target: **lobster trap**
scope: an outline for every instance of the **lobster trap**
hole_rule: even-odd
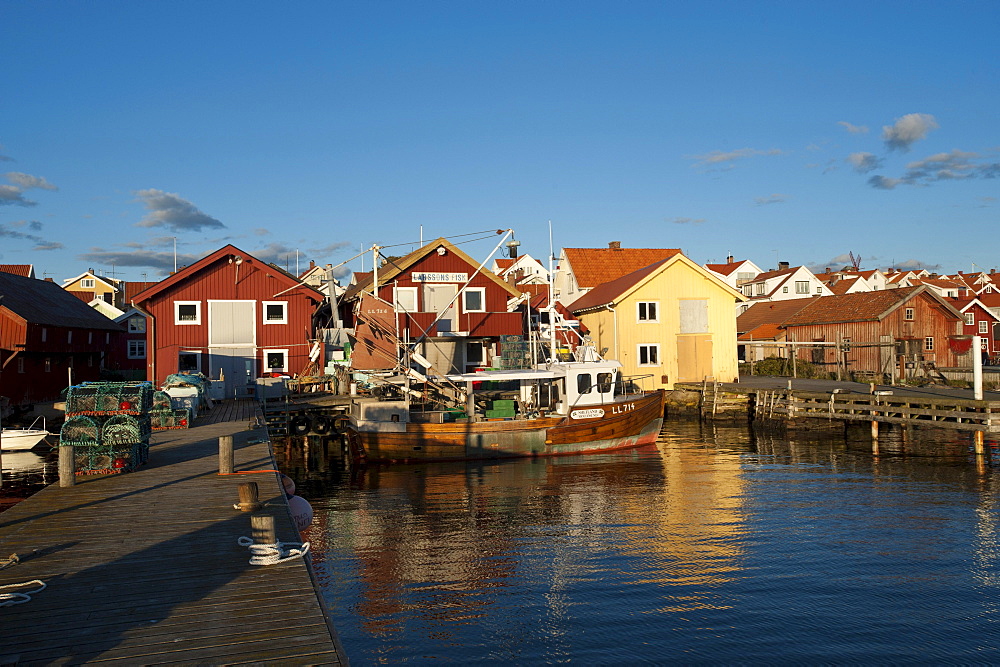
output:
[[[152,409],[153,399],[153,384],[144,380],[143,382],[86,382],[68,388],[66,398],[66,415],[111,415],[123,413],[138,415],[147,413]]]

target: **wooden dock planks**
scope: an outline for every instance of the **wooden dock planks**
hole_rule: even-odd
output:
[[[301,559],[270,566],[251,566],[247,549],[236,542],[240,536],[250,536],[250,515],[234,509],[239,482],[256,481],[265,513],[274,515],[279,541],[299,542],[275,473],[273,457],[263,429],[248,429],[260,419],[255,402],[240,400],[223,402],[189,429],[154,432],[148,464],[129,474],[108,476],[78,476],[75,487],[50,486],[0,515],[0,554],[17,553],[23,562],[0,571],[0,585],[40,579],[48,585],[28,603],[0,608],[0,664],[75,664],[86,662],[236,664],[274,662],[289,664],[347,664],[316,592],[308,565]],[[237,475],[218,476],[218,437],[233,435]]]

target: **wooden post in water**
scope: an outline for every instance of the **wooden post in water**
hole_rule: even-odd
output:
[[[234,474],[234,439],[232,435],[228,435],[219,437],[219,474]]]
[[[870,392],[871,396],[870,401],[872,405],[871,435],[872,443],[872,453],[877,456],[879,453],[879,429],[878,422],[875,418],[878,413],[874,408],[877,398],[875,394],[875,384],[870,382]]]
[[[75,486],[75,447],[72,445],[59,445],[59,459],[58,463],[60,486],[64,488]]]
[[[254,514],[250,516],[251,524],[251,536],[254,544],[276,544],[277,542],[274,516],[269,515],[259,514]]]
[[[984,456],[985,452],[984,437],[984,431],[974,431],[974,448],[976,456]]]

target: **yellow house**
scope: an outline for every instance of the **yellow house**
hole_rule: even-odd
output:
[[[616,359],[622,363],[624,376],[647,376],[639,383],[641,387],[672,389],[676,382],[733,381],[738,380],[737,332],[734,302],[745,300],[743,295],[715,275],[682,254],[678,253],[617,279],[597,286],[568,306],[588,330],[596,348],[607,358]]]

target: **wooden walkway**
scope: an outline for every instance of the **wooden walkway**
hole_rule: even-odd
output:
[[[132,664],[347,664],[313,581],[310,566],[301,559],[270,566],[250,566],[248,549],[237,544],[238,537],[250,535],[250,515],[234,509],[240,482],[257,481],[265,513],[274,515],[279,541],[299,542],[274,471],[274,459],[263,428],[247,429],[250,423],[262,423],[254,402],[247,400],[222,403],[188,430],[157,431],[153,434],[149,463],[135,472],[122,475],[78,477],[75,487],[50,486],[0,515],[0,561],[15,552],[22,563],[0,570],[0,586],[39,579],[48,586],[24,604],[0,607],[0,664],[78,664],[86,662],[116,662]],[[234,435],[237,475],[218,476],[218,437]]]

